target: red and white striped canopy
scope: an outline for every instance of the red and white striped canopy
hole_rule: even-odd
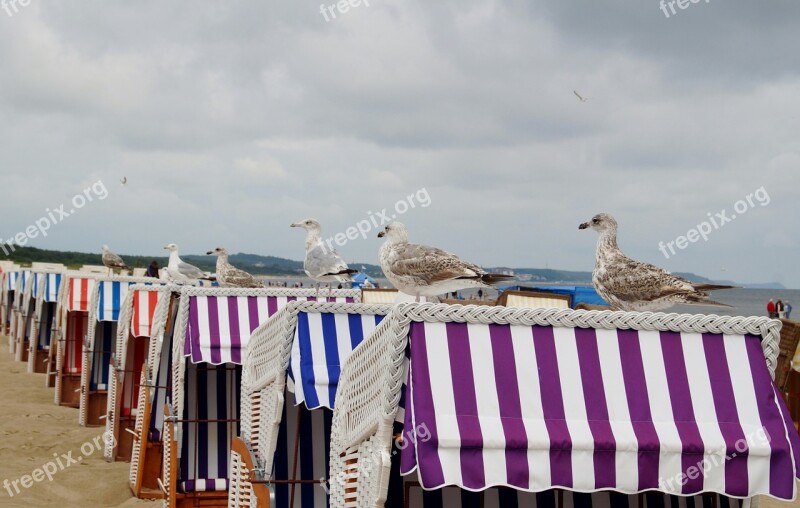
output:
[[[69,281],[67,307],[67,311],[83,311],[88,312],[91,295],[97,281],[93,278],[77,276],[70,276]]]
[[[158,303],[164,297],[165,292],[161,291],[137,289],[133,293],[133,304],[130,333],[135,337],[150,337],[152,333],[153,317]]]

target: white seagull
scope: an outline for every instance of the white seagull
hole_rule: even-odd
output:
[[[195,284],[198,279],[205,279],[209,276],[197,267],[188,263],[182,261],[178,254],[178,246],[172,243],[165,246],[164,249],[170,252],[168,264],[166,271],[169,279],[173,282],[179,284]]]
[[[409,243],[406,226],[399,222],[391,222],[377,236],[387,238],[379,251],[379,259],[383,272],[389,280],[399,291],[416,297],[417,302],[421,296],[431,297],[471,287],[488,287],[492,284],[503,282],[515,278],[508,275],[487,272],[477,265],[462,260],[455,255],[440,249],[424,245]]]
[[[352,274],[359,272],[350,268],[334,249],[330,245],[326,247],[323,243],[320,236],[321,226],[317,220],[310,218],[302,221],[290,224],[290,227],[300,227],[307,231],[305,246],[304,271],[315,282],[318,295],[320,283],[325,282],[329,284],[333,282],[347,283],[352,281]]]
[[[216,269],[216,277],[219,284],[222,287],[255,288],[264,288],[263,283],[259,282],[253,275],[230,264],[228,260],[229,255],[227,250],[223,247],[219,247],[207,252],[207,255],[213,255],[217,256]]]
[[[105,265],[109,270],[109,275],[113,274],[113,269],[117,268],[129,270],[130,269],[124,262],[121,257],[111,251],[110,250],[107,245],[102,245],[102,254],[101,256],[104,267]]]
[[[737,286],[697,283],[688,281],[654,265],[633,260],[622,253],[617,244],[617,222],[610,214],[602,213],[579,225],[579,229],[591,228],[599,233],[596,255],[596,262],[592,275],[593,283],[596,290],[614,310],[635,311],[658,311],[680,303],[729,306],[709,299],[707,291],[735,288]]]

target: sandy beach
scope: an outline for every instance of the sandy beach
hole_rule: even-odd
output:
[[[57,406],[53,402],[53,390],[44,386],[44,374],[28,374],[24,363],[14,361],[13,356],[4,351],[0,356],[0,386],[6,387],[0,410],[0,481],[4,483],[0,496],[0,507],[68,507],[89,506],[106,507],[161,506],[152,502],[142,501],[132,497],[127,481],[129,463],[106,463],[102,453],[102,434],[105,428],[85,428],[78,425],[77,409]],[[20,479],[40,468],[46,468],[48,463],[52,472],[52,481],[38,473],[39,482],[27,477],[25,485]],[[5,347],[8,338],[2,337],[0,341]]]
[[[127,483],[129,464],[120,462],[108,463],[102,457],[102,435],[105,428],[85,428],[78,425],[77,409],[53,405],[53,389],[44,387],[44,374],[28,374],[24,363],[14,361],[13,356],[4,351],[0,356],[0,386],[5,387],[5,396],[0,408],[0,482],[4,483],[0,495],[0,507],[72,507],[89,506],[113,508],[118,507],[160,507],[160,502],[146,501],[133,498]],[[762,498],[760,507],[800,507],[800,501],[784,503]],[[51,480],[39,472],[37,481],[31,478],[22,483],[23,476],[35,474],[33,470],[48,468],[54,472]],[[0,337],[0,344],[7,345],[7,337]]]

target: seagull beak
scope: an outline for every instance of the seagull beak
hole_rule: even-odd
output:
[[[579,230],[581,230],[589,228],[589,223],[587,222],[585,222],[579,225]]]
[[[377,235],[378,238],[381,238],[385,236],[385,231],[381,230],[383,231],[380,231]]]
[[[164,250],[168,250],[169,247],[168,246],[164,246],[163,248]]]
[[[208,251],[206,255],[212,255],[214,252],[215,251]]]
[[[300,224],[296,223],[292,223],[291,225],[290,223],[290,227],[301,227]]]

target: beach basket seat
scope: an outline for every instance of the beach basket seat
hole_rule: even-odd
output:
[[[483,506],[515,506],[498,500],[512,498],[522,506],[607,506],[612,497],[625,496],[622,506],[748,506],[752,497],[762,494],[788,500],[795,496],[799,439],[772,378],[778,355],[779,322],[765,318],[488,307],[400,304],[346,361],[341,374],[331,438],[331,507],[379,507],[386,502],[393,452],[393,425],[401,394],[405,390],[404,433],[399,453],[402,473],[435,494],[425,494],[406,481],[408,493],[416,502],[425,497],[468,499],[478,492]],[[403,389],[406,355],[409,361],[407,387]]]
[[[14,351],[11,332],[11,320],[14,303],[17,280],[20,272],[18,270],[8,270],[0,273],[0,334],[8,336],[9,340],[9,351],[12,355]]]
[[[360,301],[364,304],[393,304],[398,294],[398,290],[390,288],[365,288],[361,287],[361,296]]]
[[[135,284],[159,285],[160,281],[154,278],[139,278],[124,276],[98,277],[89,305],[89,315],[86,338],[82,357],[81,380],[78,421],[81,426],[105,426],[108,413],[108,391],[111,383],[112,361],[116,361],[115,354],[117,343],[118,324],[123,303],[131,287]],[[114,369],[116,376],[119,369]]]
[[[41,275],[30,270],[24,270],[19,282],[18,289],[15,293],[15,312],[16,314],[15,325],[12,331],[14,344],[15,361],[28,362],[29,338],[35,305],[35,292],[38,287]]]
[[[239,434],[241,366],[252,331],[292,301],[316,301],[315,291],[310,289],[239,289],[183,287],[172,345],[171,387],[164,410],[165,417],[161,434],[164,438],[162,476],[160,480],[165,507],[228,504],[229,461],[232,438]],[[352,304],[359,299],[360,292],[352,290],[332,290],[320,300]]]
[[[129,289],[121,305],[119,313],[118,330],[114,347],[114,359],[110,362],[109,381],[106,414],[106,432],[113,436],[115,440],[107,440],[104,452],[107,461],[126,461],[130,460],[135,440],[141,438],[135,430],[142,383],[142,374],[147,365],[156,365],[156,351],[152,352],[153,360],[147,361],[151,354],[151,340],[155,333],[162,337],[165,329],[169,329],[168,319],[172,315],[173,293],[179,291],[179,287],[172,285],[133,284]],[[145,383],[154,376],[148,371],[143,379]]]
[[[781,319],[782,326],[781,331],[780,352],[776,374],[776,384],[781,390],[789,406],[792,417],[796,427],[800,427],[800,372],[797,371],[800,367],[800,322],[785,319]]]
[[[58,337],[57,318],[57,311],[61,282],[64,277],[63,272],[49,272],[44,274],[43,286],[38,290],[35,300],[35,308],[30,340],[28,362],[28,372],[35,373],[47,373],[51,344],[54,336]]]
[[[54,401],[57,405],[62,405],[76,408],[80,406],[80,396],[85,341],[88,331],[90,303],[96,284],[98,276],[79,272],[68,272],[60,294],[58,317],[60,321],[58,342],[55,351],[51,347],[51,354],[55,354],[55,361],[50,363],[49,368],[55,368],[48,373],[48,377],[53,377],[55,386]]]
[[[273,496],[273,506],[320,506],[326,503],[326,483],[332,415],[341,366],[352,351],[374,331],[391,307],[387,305],[315,302],[295,302],[289,304],[252,333],[245,362],[242,385],[242,431],[231,451],[232,476],[228,507],[266,506]]]
[[[531,291],[507,290],[501,293],[497,300],[496,305],[500,306],[520,308],[557,308],[566,309],[570,308],[572,299],[569,295]]]

